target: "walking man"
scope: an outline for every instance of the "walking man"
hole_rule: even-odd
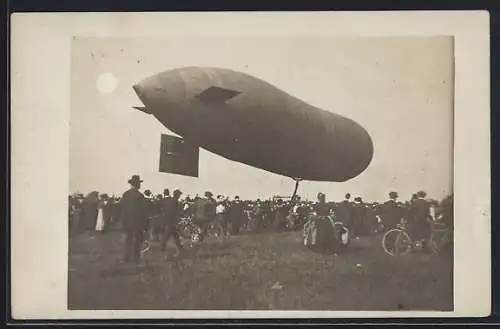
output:
[[[141,246],[144,240],[144,233],[148,228],[148,203],[144,196],[139,190],[143,181],[141,180],[139,175],[133,175],[131,179],[128,182],[132,187],[124,193],[120,201],[120,211],[122,222],[122,229],[124,234],[123,257],[122,261],[126,263],[132,261],[137,264],[140,259],[140,252]]]
[[[381,213],[384,227],[388,230],[396,227],[400,223],[404,216],[403,212],[401,208],[398,204],[397,200],[399,196],[397,192],[393,191],[389,193],[389,200],[384,203],[381,208]]]
[[[425,191],[419,191],[416,195],[417,198],[414,200],[412,205],[410,209],[409,223],[410,235],[412,236],[412,240],[421,242],[423,247],[426,247],[427,242],[430,235],[431,225],[432,220],[430,214],[430,209],[429,202],[425,199],[427,195]]]
[[[242,223],[244,213],[244,209],[243,204],[240,200],[239,196],[235,196],[234,200],[231,204],[229,208],[229,217],[230,215],[232,233],[233,235],[237,235],[239,234]]]
[[[341,221],[346,227],[350,228],[352,227],[353,217],[353,206],[350,200],[351,196],[349,192],[345,194],[345,199],[339,204],[335,212],[335,213],[337,220]]]
[[[208,231],[210,224],[216,217],[216,208],[217,204],[215,199],[213,198],[213,194],[208,190],[205,194],[205,198],[201,198],[199,197],[195,198],[195,221],[201,228],[200,241],[203,241]]]
[[[176,189],[173,193],[173,197],[167,196],[163,201],[163,206],[162,213],[164,221],[164,226],[162,230],[160,247],[161,251],[165,251],[167,243],[170,238],[173,238],[177,250],[176,257],[183,249],[177,227],[179,217],[182,205],[179,200],[182,193],[180,190]]]

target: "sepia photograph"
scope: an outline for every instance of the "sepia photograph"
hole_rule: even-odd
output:
[[[453,310],[453,114],[454,68],[453,37],[294,37],[94,38],[73,38],[71,46],[70,181],[69,209],[68,304],[69,309],[290,310]]]
[[[484,316],[490,313],[491,277],[489,83],[489,16],[482,12],[407,12],[183,13],[25,13],[12,16],[11,57],[12,197],[11,244],[12,312],[14,319],[128,319],[371,318]]]

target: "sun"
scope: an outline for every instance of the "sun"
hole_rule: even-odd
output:
[[[98,77],[97,82],[97,90],[101,93],[112,93],[116,88],[118,84],[118,82],[114,75],[111,73],[103,73]]]

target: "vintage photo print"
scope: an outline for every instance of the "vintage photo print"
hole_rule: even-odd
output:
[[[64,121],[66,167],[59,172],[66,175],[64,200],[57,201],[67,215],[46,225],[60,225],[57,245],[64,249],[63,291],[65,313],[88,317],[133,312],[147,318],[150,311],[174,317],[219,317],[284,316],[387,315],[430,314],[444,317],[473,307],[458,298],[474,297],[469,288],[457,289],[464,281],[464,260],[472,251],[488,249],[489,191],[483,191],[479,202],[471,206],[481,222],[468,229],[456,203],[471,197],[459,189],[457,174],[467,175],[464,139],[470,138],[463,125],[488,114],[488,107],[474,113],[460,112],[464,76],[457,65],[468,61],[457,51],[463,48],[459,34],[447,32],[401,34],[392,24],[391,33],[327,33],[323,30],[292,33],[248,33],[224,33],[222,28],[203,32],[203,23],[189,33],[181,33],[191,16],[171,16],[182,23],[165,35],[141,33],[131,34],[119,22],[134,16],[139,27],[145,15],[116,14],[117,19],[96,15],[109,28],[106,34],[74,32],[64,41],[67,58]],[[266,14],[240,16],[243,22],[267,21]],[[489,264],[476,267],[486,278]],[[82,14],[80,24],[91,21]],[[480,292],[488,292],[488,282]]]

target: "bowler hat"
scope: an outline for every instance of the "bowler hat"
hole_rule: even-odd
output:
[[[142,180],[141,180],[139,175],[133,175],[129,181],[128,179],[128,183],[131,184],[141,183],[144,181]]]
[[[398,198],[398,193],[393,191],[389,193],[389,197],[392,199]]]

